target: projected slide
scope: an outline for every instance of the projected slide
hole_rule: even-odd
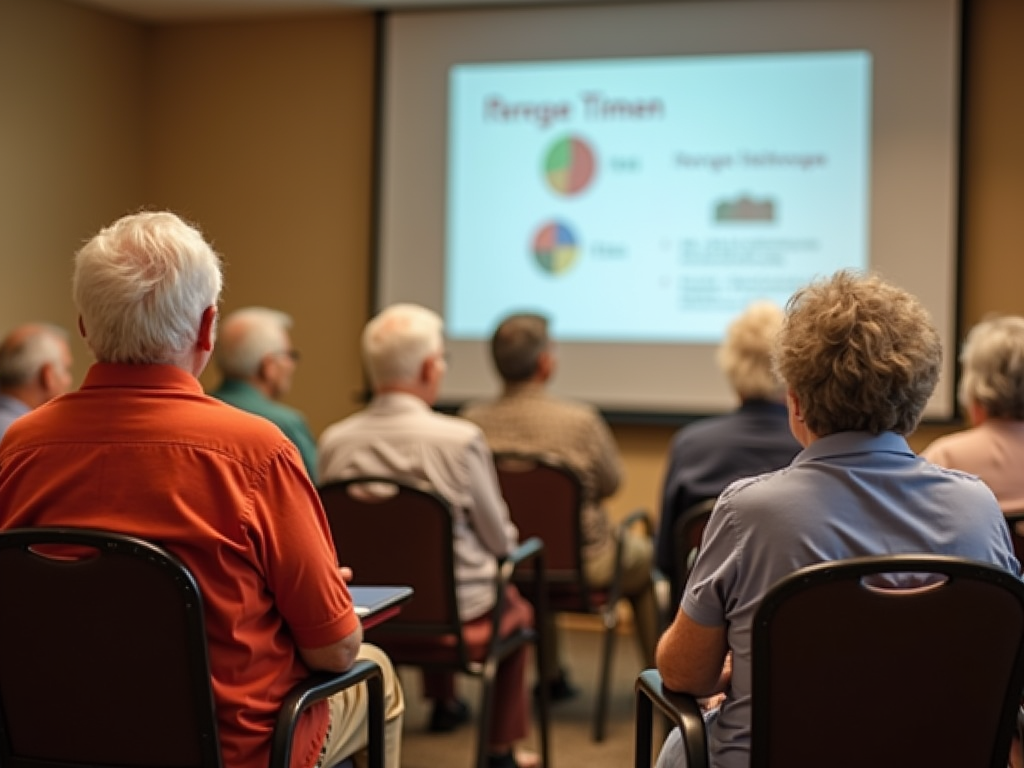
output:
[[[500,316],[514,310],[539,310],[552,318],[558,339],[578,341],[716,342],[733,316],[754,299],[769,298],[783,304],[796,287],[843,266],[868,267],[871,59],[863,50],[830,52],[457,65],[449,70],[449,129],[444,302],[447,334],[456,339],[488,338]]]

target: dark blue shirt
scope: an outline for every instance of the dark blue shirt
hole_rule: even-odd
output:
[[[676,520],[687,508],[703,500],[717,496],[734,480],[775,470],[788,465],[801,448],[789,429],[788,412],[784,404],[761,400],[748,400],[734,412],[721,416],[705,418],[684,427],[673,437],[663,489],[656,557],[657,566],[666,575],[674,574],[676,568],[672,529]]]

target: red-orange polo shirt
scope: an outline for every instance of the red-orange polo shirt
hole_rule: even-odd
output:
[[[0,528],[62,525],[116,530],[160,543],[180,557],[195,575],[204,597],[211,666],[224,762],[228,768],[266,768],[274,719],[287,690],[309,673],[297,654],[297,646],[316,648],[336,642],[356,629],[358,621],[347,589],[340,576],[326,518],[294,445],[268,421],[206,396],[194,376],[173,366],[97,364],[90,369],[81,389],[56,399],[15,421],[0,445]],[[308,710],[296,733],[292,766],[306,768],[315,764],[328,724],[328,710],[323,703]]]

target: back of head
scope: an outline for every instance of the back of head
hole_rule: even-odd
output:
[[[218,367],[227,378],[247,379],[258,374],[262,361],[266,356],[287,350],[289,345],[288,332],[293,322],[291,316],[283,312],[263,307],[246,307],[228,314],[220,324],[215,354]]]
[[[782,308],[769,301],[757,301],[749,305],[728,327],[726,336],[717,353],[718,364],[741,400],[761,399],[782,401],[784,388],[775,371],[772,357],[777,334],[782,326],[784,315]]]
[[[987,319],[974,326],[968,334],[961,353],[962,376],[959,391],[960,403],[968,409],[973,403],[981,406],[988,417],[1024,421],[1024,316],[1001,316]]]
[[[416,382],[424,362],[432,356],[440,354],[443,349],[443,324],[439,315],[424,307],[412,304],[395,304],[383,310],[368,323],[362,334],[362,348],[368,376],[374,389]]]
[[[540,359],[549,346],[548,323],[546,318],[537,314],[521,313],[508,316],[499,325],[492,337],[491,345],[493,361],[500,376],[506,382],[520,382],[529,380],[537,372]]]
[[[776,350],[776,364],[779,374],[798,399],[806,426],[816,435],[823,436],[842,431],[865,431],[875,434],[890,431],[905,435],[914,430],[939,378],[942,351],[940,339],[926,311],[914,296],[874,275],[864,276],[844,269],[830,277],[814,281],[791,296]]]
[[[218,302],[222,285],[220,259],[198,230],[170,212],[143,212],[123,217],[98,233],[76,254],[73,283],[74,299],[82,320],[87,342],[98,362],[147,364],[169,364],[195,344],[203,312]]]
[[[8,391],[28,385],[37,377],[44,366],[49,364],[62,371],[66,369],[68,362],[68,333],[58,326],[44,323],[31,323],[20,326],[7,335],[0,344],[0,391]]]

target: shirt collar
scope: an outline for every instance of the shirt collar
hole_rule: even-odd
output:
[[[520,397],[527,396],[540,397],[546,394],[546,386],[541,382],[529,380],[518,382],[510,382],[505,385],[503,396],[511,396]]]
[[[203,394],[203,389],[197,378],[181,368],[171,365],[112,363],[95,363],[88,370],[82,385],[81,389],[114,388],[147,388],[176,389],[197,394]]]
[[[843,431],[819,438],[804,449],[794,458],[792,465],[810,461],[847,455],[881,452],[903,454],[912,457],[916,455],[907,442],[904,436],[891,432],[885,432],[876,435],[868,432],[856,431]]]
[[[403,392],[387,392],[374,395],[370,405],[375,409],[394,411],[432,411],[431,407],[420,398],[409,393]]]

